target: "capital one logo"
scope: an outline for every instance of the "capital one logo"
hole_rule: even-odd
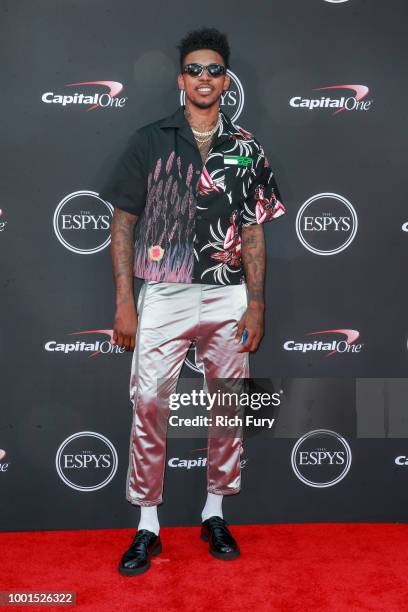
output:
[[[395,464],[401,466],[408,466],[408,457],[405,455],[400,455],[395,458]]]
[[[113,330],[109,329],[96,329],[94,330],[88,330],[70,333],[69,336],[88,335],[86,336],[92,335],[92,341],[86,340],[76,340],[69,342],[58,342],[55,340],[50,340],[45,343],[44,347],[47,352],[58,352],[67,355],[80,352],[88,352],[90,353],[89,357],[94,357],[103,354],[123,354],[127,350],[116,344],[112,344]],[[107,336],[103,340],[94,338],[95,333],[99,336]]]
[[[325,429],[318,429],[307,433],[300,438],[293,447],[291,455],[291,463],[293,471],[297,478],[307,485],[316,488],[325,488],[336,485],[346,476],[350,469],[352,460],[352,455],[350,447],[346,440],[340,435],[333,431]]]
[[[117,97],[123,90],[122,83],[114,81],[88,81],[66,84],[65,87],[80,87],[89,85],[99,87],[101,87],[105,90],[101,93],[97,91],[87,95],[82,92],[72,92],[65,94],[57,94],[51,91],[45,92],[42,96],[42,102],[49,104],[56,104],[65,107],[69,107],[73,105],[82,105],[89,106],[88,111],[100,108],[121,108],[126,104],[127,97]]]
[[[295,109],[307,109],[310,111],[317,109],[337,109],[331,114],[335,115],[345,111],[367,111],[371,109],[372,101],[366,99],[369,93],[369,89],[366,85],[360,84],[346,84],[334,85],[312,89],[316,91],[341,90],[343,91],[324,94],[313,98],[296,95],[289,99],[289,105]],[[352,96],[349,92],[353,92]]]
[[[306,342],[302,341],[288,340],[283,345],[284,350],[289,351],[300,352],[304,354],[311,352],[325,352],[327,357],[340,353],[360,353],[364,343],[355,343],[361,335],[359,331],[351,329],[329,329],[306,333],[306,336],[319,336],[323,335],[327,337],[322,340],[313,339]],[[335,339],[329,340],[334,334]],[[337,339],[340,334],[341,339]]]
[[[6,227],[7,221],[3,220],[2,219],[3,215],[3,211],[4,210],[0,209],[0,232],[4,231]]]
[[[0,449],[0,473],[3,473],[7,471],[10,464],[9,462],[4,462],[4,460],[6,457],[6,452],[4,449]]]
[[[315,254],[324,256],[337,254],[349,247],[356,235],[358,227],[358,220],[356,212],[351,203],[344,197],[338,194],[328,192],[315,195],[308,199],[299,209],[296,219],[296,231],[299,241],[309,251]]]
[[[62,481],[69,487],[82,492],[89,492],[98,490],[106,486],[113,478],[116,472],[118,464],[118,459],[116,450],[112,443],[102,434],[90,431],[81,431],[70,436],[63,441],[57,450],[55,462],[57,472]]]
[[[231,118],[232,122],[236,121],[241,114],[244,104],[244,92],[243,87],[239,79],[235,73],[228,69],[227,73],[230,77],[231,81],[229,90],[222,93],[220,103],[221,110],[225,110],[227,115]],[[185,90],[180,90],[180,105],[185,105]]]
[[[72,252],[80,254],[93,254],[101,251],[109,245],[111,240],[110,228],[113,215],[113,206],[101,198],[95,191],[81,190],[69,194],[62,199],[57,206],[53,218],[53,226],[56,237],[63,246]]]
[[[205,468],[207,465],[207,460],[208,448],[207,447],[203,448],[195,449],[191,452],[200,452],[205,451],[206,455],[198,457],[193,459],[189,458],[171,457],[167,462],[169,467],[174,468],[178,468],[190,470],[196,468]],[[240,462],[240,466],[242,469],[246,467],[248,460],[247,458],[241,458]],[[243,450],[241,447],[241,455],[243,454]]]

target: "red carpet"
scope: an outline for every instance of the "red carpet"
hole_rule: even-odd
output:
[[[102,612],[181,610],[217,612],[221,610],[329,612],[369,611],[396,612],[408,611],[408,527],[404,524],[303,524],[299,525],[230,526],[240,545],[242,557],[233,561],[219,561],[208,554],[206,544],[199,539],[199,528],[162,528],[163,553],[153,560],[151,569],[141,576],[123,577],[117,572],[117,563],[125,549],[129,546],[136,529],[22,532],[0,534],[2,561],[0,573],[0,590],[69,590],[77,592],[77,606],[69,608],[33,606],[6,608],[12,610],[52,610],[73,609]]]

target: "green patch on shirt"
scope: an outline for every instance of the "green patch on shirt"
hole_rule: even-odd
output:
[[[249,157],[224,155],[224,164],[231,165],[232,165],[245,166],[243,167],[249,166],[253,163],[253,159]]]

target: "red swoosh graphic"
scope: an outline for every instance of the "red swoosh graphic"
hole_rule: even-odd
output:
[[[87,84],[96,85],[100,85],[108,87],[110,90],[110,96],[113,98],[117,96],[123,89],[123,85],[121,83],[113,81],[91,81],[87,82],[81,82],[66,84],[67,87],[72,86],[83,85]],[[88,111],[92,110],[101,106],[99,104],[95,104],[86,110]]]
[[[338,85],[319,88],[315,88],[314,90],[342,89],[350,89],[354,90],[356,100],[359,101],[368,95],[369,91],[369,87],[362,85],[355,84],[353,85]],[[341,107],[341,108],[335,111],[333,115],[345,110],[345,107]]]
[[[324,330],[306,333],[307,336],[312,335],[319,334],[334,333],[338,333],[346,335],[346,340],[347,344],[351,345],[353,343],[359,338],[360,334],[357,330],[347,329],[332,329],[328,330]],[[332,355],[336,353],[336,351],[332,351],[325,355],[327,357]]]
[[[113,338],[113,330],[103,329],[97,329],[95,330],[91,330],[75,332],[68,334],[69,335],[77,335],[95,333],[99,333],[107,335],[109,337],[109,341],[111,342]],[[98,355],[100,352],[99,350],[88,356],[91,357]]]

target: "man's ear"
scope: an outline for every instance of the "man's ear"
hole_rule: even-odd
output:
[[[180,90],[184,90],[184,82],[183,75],[180,73],[177,78],[178,82],[178,85]]]
[[[228,75],[227,74],[224,78],[224,91],[226,91],[230,88],[231,80],[230,76]]]

